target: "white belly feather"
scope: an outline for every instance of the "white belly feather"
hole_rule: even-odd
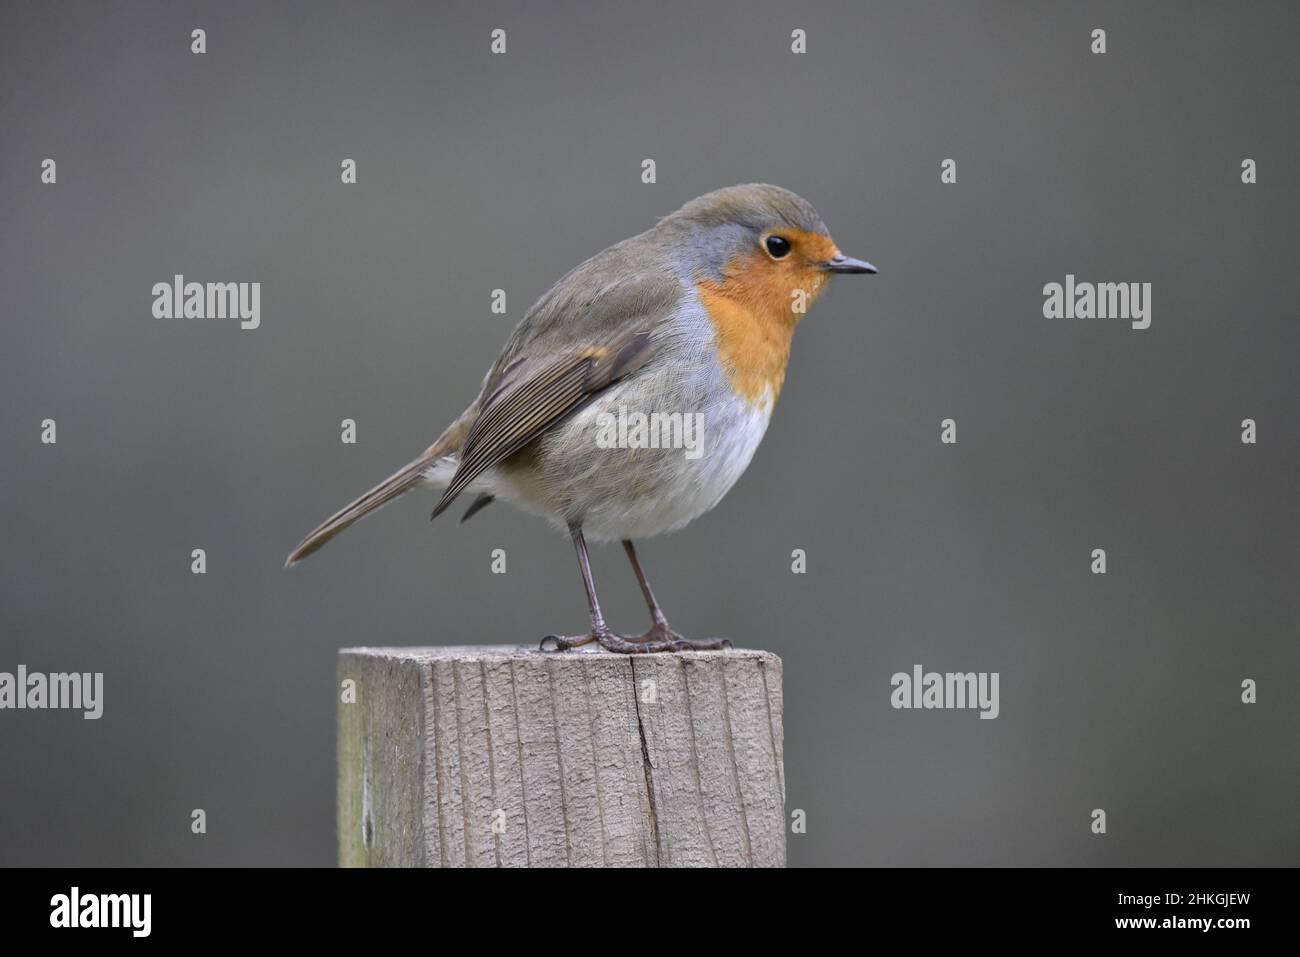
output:
[[[730,393],[724,399],[714,402],[702,415],[702,441],[694,458],[681,448],[638,449],[600,448],[580,481],[572,502],[574,514],[581,515],[584,533],[593,540],[640,539],[679,529],[717,505],[744,473],[760,443],[770,419],[770,411],[757,409]],[[599,409],[586,418],[594,427]]]

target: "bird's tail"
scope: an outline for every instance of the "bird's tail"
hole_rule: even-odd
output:
[[[425,473],[434,468],[441,459],[453,453],[456,446],[454,426],[420,456],[321,523],[290,553],[285,564],[286,568],[312,554],[341,532],[360,519],[390,502],[417,484]]]

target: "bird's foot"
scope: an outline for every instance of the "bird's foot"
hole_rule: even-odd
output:
[[[676,651],[731,650],[735,647],[729,639],[691,640],[674,631],[663,621],[657,621],[647,632],[631,641],[647,652]]]
[[[624,654],[646,654],[651,653],[733,649],[733,643],[727,639],[718,639],[703,641],[693,641],[684,638],[664,625],[657,624],[643,635],[636,638],[626,638],[606,629],[594,631],[586,635],[573,637],[550,635],[542,639],[540,650],[544,652],[561,652],[597,641],[607,651]]]

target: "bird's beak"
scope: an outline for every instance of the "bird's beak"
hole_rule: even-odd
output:
[[[833,258],[822,263],[822,267],[826,272],[841,274],[875,274],[879,271],[875,266],[868,262],[842,255],[838,255]]]

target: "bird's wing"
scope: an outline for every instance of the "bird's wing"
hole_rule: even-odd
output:
[[[435,518],[478,476],[518,451],[591,400],[596,394],[640,368],[661,345],[666,325],[683,298],[682,282],[646,233],[610,247],[570,271],[532,306],[511,336],[487,376],[475,405],[477,411],[459,451],[459,467],[434,511]]]
[[[514,454],[592,399],[595,395],[642,366],[656,350],[657,341],[648,328],[623,331],[604,344],[581,347],[529,371],[516,367],[493,393],[472,424],[460,453],[458,468],[431,516],[438,517],[479,475]]]

